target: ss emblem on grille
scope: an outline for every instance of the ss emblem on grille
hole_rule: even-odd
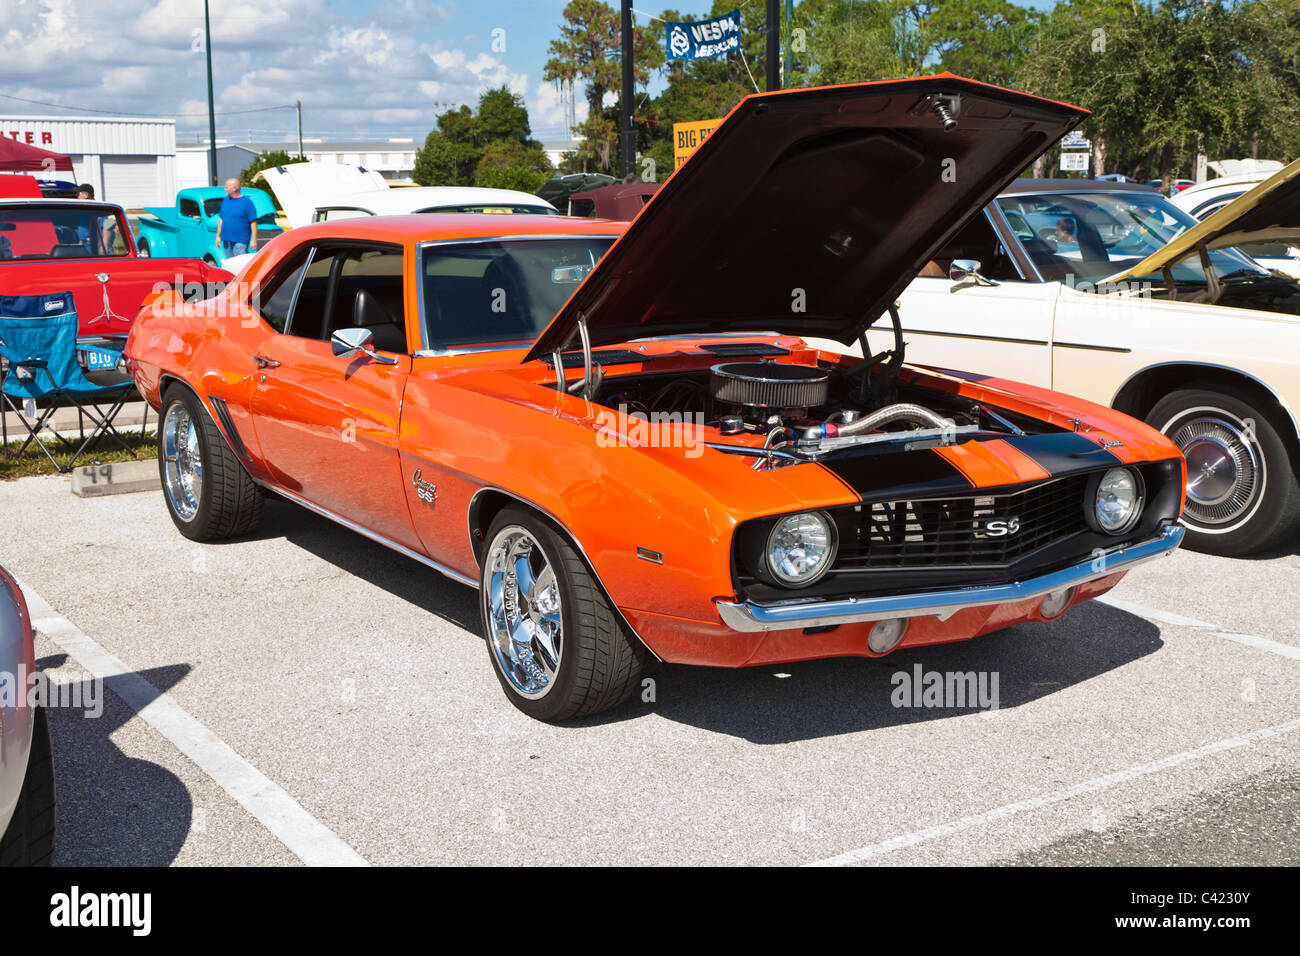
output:
[[[992,520],[985,522],[982,528],[976,531],[976,537],[997,537],[1015,535],[1020,529],[1020,520],[1017,516],[1003,520]]]

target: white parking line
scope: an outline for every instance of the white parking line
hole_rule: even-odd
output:
[[[858,848],[833,857],[805,865],[814,866],[843,866],[862,862],[926,842],[954,835],[975,827],[1100,791],[1152,774],[1190,762],[1300,729],[1300,717],[1286,722],[1208,744],[1198,748],[1169,756],[1156,761],[1088,780],[1069,788],[1045,796],[1028,798],[983,813],[970,815],[951,822],[924,829]]]
[[[1213,624],[1106,595],[1095,600],[1147,619],[1175,626],[1179,626],[1208,631],[1215,636],[1295,660],[1300,660],[1300,648],[1253,635],[1240,634],[1223,630],[1218,626]]]
[[[369,864],[343,840],[309,814],[289,794],[254,767],[193,716],[58,613],[44,599],[20,582],[36,630],[59,646],[95,677],[112,680],[108,685],[142,719],[161,734],[249,812],[305,864],[312,866],[365,866]]]

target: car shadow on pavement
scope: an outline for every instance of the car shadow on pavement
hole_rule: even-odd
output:
[[[113,735],[137,714],[113,690],[115,678],[108,677],[98,699],[88,690],[89,678],[82,683],[82,690],[70,694],[70,700],[81,702],[99,699],[103,710],[96,718],[81,708],[53,706],[48,708],[55,765],[56,795],[55,866],[166,866],[175,860],[194,824],[193,799],[185,783],[170,770],[151,761],[128,756],[113,739]],[[187,664],[140,671],[140,675],[162,694],[178,683],[191,671]],[[48,673],[65,665],[67,655],[55,654],[38,659],[37,666]]]
[[[415,560],[402,555],[298,505],[269,495],[257,531],[236,541],[282,538],[340,569],[453,624],[479,635],[481,629],[475,590],[450,579]]]
[[[904,683],[914,684],[918,664],[923,675],[930,672],[984,675],[984,686],[991,698],[995,674],[999,710],[1014,708],[1091,679],[1153,653],[1164,645],[1157,627],[1144,619],[1096,601],[1075,607],[1056,623],[1020,625],[965,642],[902,650],[885,658],[841,658],[738,669],[667,666],[652,674],[655,701],[646,703],[639,695],[613,712],[574,723],[579,726],[615,722],[651,713],[674,721],[763,744],[781,744],[981,713],[980,706],[895,706],[894,699]]]

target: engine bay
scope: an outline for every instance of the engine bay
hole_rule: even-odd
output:
[[[720,438],[709,447],[786,463],[815,459],[848,448],[877,443],[902,441],[934,446],[955,443],[978,431],[1018,435],[1034,430],[1050,430],[1050,426],[949,393],[899,379],[899,363],[872,360],[845,365],[823,362],[811,366],[767,357],[738,358],[689,372],[657,373],[650,371],[604,378],[595,399],[599,404],[648,421],[676,420],[699,423],[717,430]]]

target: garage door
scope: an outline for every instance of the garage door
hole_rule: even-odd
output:
[[[101,198],[129,209],[136,209],[146,206],[170,205],[170,197],[161,197],[157,157],[151,156],[103,156],[102,163],[104,194]]]

